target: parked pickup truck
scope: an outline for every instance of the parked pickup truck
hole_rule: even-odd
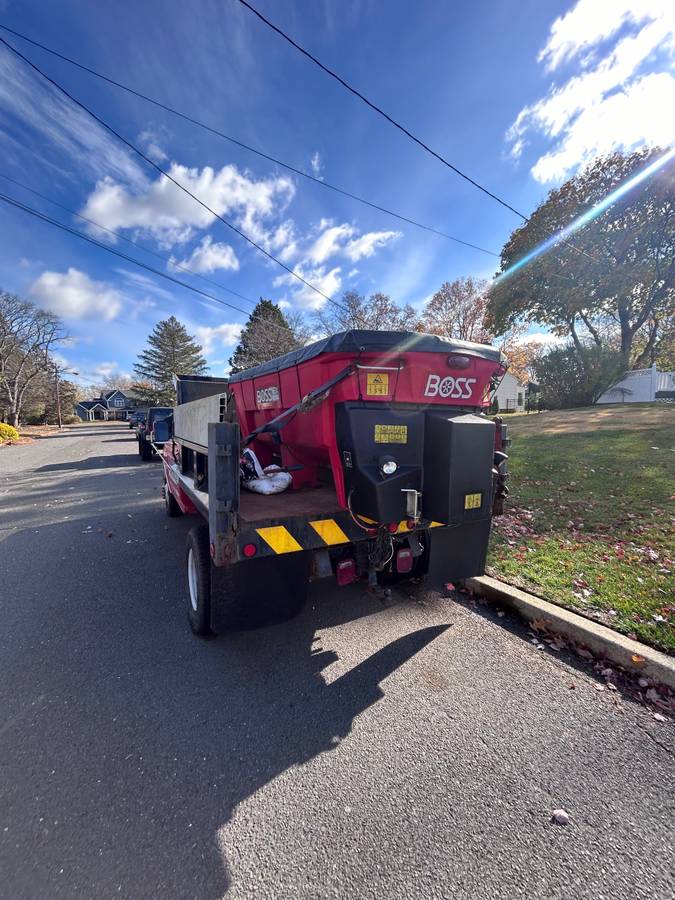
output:
[[[129,422],[129,429],[137,430],[140,423],[144,421],[147,410],[138,410],[130,414],[128,422]]]
[[[140,422],[137,430],[138,444],[138,451],[140,456],[143,461],[150,461],[156,451],[163,446],[163,441],[156,441],[154,432],[156,423],[168,419],[173,413],[173,407],[152,407],[146,411],[144,420]]]
[[[341,587],[360,579],[374,591],[410,579],[428,578],[430,584],[447,584],[484,573],[492,516],[501,514],[507,487],[506,425],[488,417],[491,385],[505,372],[506,362],[498,348],[415,333],[354,330],[340,333],[223,379],[200,376],[176,376],[177,401],[172,418],[156,425],[163,440],[164,498],[168,516],[196,515],[186,547],[186,607],[190,626],[198,636],[299,613],[311,579],[334,577]]]

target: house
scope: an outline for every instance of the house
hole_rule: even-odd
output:
[[[137,399],[125,394],[119,390],[111,390],[94,399],[79,402],[74,407],[74,414],[84,421],[107,420],[113,419],[120,420],[127,420],[131,413],[141,405]]]
[[[649,369],[642,369],[630,371],[622,379],[607,390],[597,400],[598,404],[665,401],[675,402],[675,372],[659,372],[654,363]]]
[[[538,386],[532,382],[522,383],[511,373],[507,371],[500,382],[496,391],[492,396],[492,403],[498,402],[500,413],[522,412],[526,411],[528,399],[538,392]]]

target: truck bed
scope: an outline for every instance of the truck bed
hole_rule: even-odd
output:
[[[242,487],[240,492],[239,507],[239,517],[243,525],[249,525],[265,521],[298,517],[322,518],[344,512],[338,504],[337,497],[333,485],[314,488],[305,488],[297,490],[288,490],[279,494],[264,495],[251,492]],[[208,517],[209,497],[207,491],[195,490],[192,477],[182,474],[177,464],[173,463],[170,467],[173,474],[173,480],[179,483],[201,512]]]
[[[328,486],[315,488],[305,488],[297,490],[288,490],[280,494],[264,495],[253,493],[242,487],[240,494],[239,509],[240,519],[248,524],[264,520],[298,516],[324,517],[339,512],[341,508],[338,503],[334,487]]]

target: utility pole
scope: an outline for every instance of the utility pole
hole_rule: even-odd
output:
[[[60,397],[59,376],[62,371],[74,375],[79,375],[79,372],[65,367],[59,367],[58,363],[54,362],[55,382],[55,394],[57,413],[58,428],[62,430],[62,419]]]
[[[61,406],[60,401],[59,378],[59,369],[57,364],[55,364],[55,384],[56,402],[57,412],[58,428],[62,430],[62,425]]]

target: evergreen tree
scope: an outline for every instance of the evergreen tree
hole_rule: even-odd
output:
[[[239,343],[229,361],[233,374],[274,358],[301,346],[302,342],[280,308],[271,301],[261,298],[251,314],[241,334]]]
[[[202,354],[202,349],[188,333],[185,327],[172,315],[169,319],[158,322],[148,338],[148,347],[139,355],[138,362],[133,365],[138,382],[150,384],[155,391],[156,403],[171,406],[175,401],[175,391],[172,378],[176,374],[204,374],[208,366]]]

